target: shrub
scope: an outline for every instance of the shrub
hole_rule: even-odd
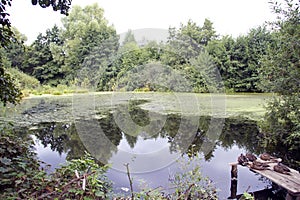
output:
[[[19,70],[15,68],[8,68],[7,70],[11,75],[12,78],[15,79],[17,86],[18,84],[21,89],[33,89],[39,87],[40,83],[37,79],[24,73]]]
[[[109,166],[100,167],[88,153],[81,159],[72,160],[65,165],[58,169],[52,175],[47,175],[45,171],[40,168],[40,163],[36,158],[36,154],[32,151],[31,147],[33,143],[30,137],[26,140],[18,138],[12,131],[1,127],[0,134],[0,189],[0,199],[107,199],[111,195],[112,187],[111,183],[104,174]]]

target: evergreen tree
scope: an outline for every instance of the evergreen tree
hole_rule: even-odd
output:
[[[61,69],[61,63],[54,59],[51,49],[51,45],[61,46],[63,45],[63,41],[61,38],[59,29],[56,25],[50,29],[46,30],[46,34],[44,35],[40,33],[37,38],[29,48],[27,52],[27,58],[24,65],[21,69],[26,73],[31,75],[35,77],[43,84],[57,85],[64,76],[64,75]],[[64,52],[59,52],[62,53]]]
[[[135,37],[132,31],[133,30],[128,30],[128,32],[126,34],[122,43],[122,45],[124,45],[128,43],[137,43],[135,39]]]

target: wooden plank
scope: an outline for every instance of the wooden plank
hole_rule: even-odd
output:
[[[288,190],[291,194],[295,196],[299,196],[300,194],[300,173],[297,171],[291,168],[288,168],[291,170],[290,175],[284,174],[279,173],[273,170],[273,167],[278,164],[276,163],[268,163],[270,166],[268,170],[260,170],[252,169],[248,166],[251,170],[269,179],[273,182],[282,187]]]

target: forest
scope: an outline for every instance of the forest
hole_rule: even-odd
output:
[[[191,83],[193,92],[209,92],[205,78],[199,66],[203,65],[207,68],[216,68],[219,72],[227,92],[271,92],[269,88],[263,87],[262,81],[266,78],[260,76],[264,63],[260,61],[270,54],[270,50],[279,42],[278,34],[265,25],[251,29],[247,35],[242,35],[236,38],[227,35],[222,37],[215,31],[213,22],[207,19],[201,25],[191,20],[180,24],[179,28],[169,27],[169,36],[166,42],[148,41],[141,45],[135,39],[130,29],[121,43],[115,29],[104,17],[104,10],[96,4],[82,8],[76,5],[68,15],[62,19],[63,27],[54,26],[44,33],[40,33],[31,45],[25,45],[26,37],[15,28],[11,28],[15,35],[15,40],[6,47],[1,49],[3,67],[19,80],[18,85],[23,89],[35,89],[41,85],[55,87],[59,85],[73,86],[79,83],[86,87],[91,83],[97,91],[113,91],[117,81],[125,74],[136,67],[152,63],[159,63],[167,66],[184,76]],[[140,90],[157,91],[161,89],[143,83],[132,88],[126,87],[122,89],[126,91]],[[80,79],[90,70],[98,74],[97,80],[87,83]],[[126,85],[132,85],[128,79]]]
[[[62,19],[62,27],[54,26],[39,34],[32,44],[26,44],[26,36],[17,30],[8,20],[9,15],[6,11],[6,7],[11,5],[11,0],[2,0],[0,7],[0,100],[3,107],[19,103],[22,98],[31,95],[50,94],[57,95],[76,92],[95,91],[173,92],[212,93],[224,93],[228,94],[243,93],[275,93],[274,97],[266,104],[266,113],[263,120],[259,123],[263,147],[268,147],[272,145],[290,150],[296,155],[297,159],[292,161],[294,166],[300,166],[299,156],[300,138],[300,22],[299,2],[291,0],[285,0],[282,4],[275,1],[270,2],[270,8],[277,17],[276,21],[266,23],[250,29],[248,33],[237,37],[217,34],[212,20],[206,19],[201,23],[190,20],[186,22],[178,22],[178,27],[169,27],[168,31],[169,35],[166,41],[137,41],[132,30],[127,31],[124,40],[120,41],[120,37],[111,22],[104,17],[104,10],[97,4],[82,7],[74,5],[71,10],[67,0],[51,4],[47,1],[39,1],[41,7],[51,7],[65,15]],[[1,145],[8,143],[20,146],[20,151],[27,152],[34,170],[38,170],[37,161],[32,160],[32,154],[28,153],[24,144],[15,137],[5,135],[6,129],[1,128]],[[163,66],[165,77],[159,77],[160,84],[152,83],[150,79],[145,79],[145,72],[148,78],[152,72],[161,73],[157,68]],[[189,83],[188,87],[182,86],[177,78],[178,75]],[[88,157],[86,162],[96,168],[96,164]],[[1,170],[5,170],[2,166],[7,165],[8,160],[1,160]],[[15,151],[8,148],[9,153],[14,155]],[[39,2],[32,0],[34,7]],[[147,66],[151,71],[144,71]],[[40,182],[34,178],[35,183]]]

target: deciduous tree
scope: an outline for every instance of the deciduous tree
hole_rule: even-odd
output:
[[[81,68],[85,58],[91,54],[95,54],[95,48],[97,49],[105,41],[115,39],[113,40],[118,41],[118,37],[115,28],[111,25],[109,25],[108,21],[104,17],[104,10],[95,3],[95,4],[87,6],[83,8],[79,6],[74,6],[68,17],[63,18],[62,21],[64,29],[63,30],[63,36],[65,41],[64,50],[66,57],[63,70],[68,74],[67,77],[68,81],[75,79],[77,71]],[[117,48],[119,44],[115,42],[112,42],[116,45],[113,49]]]
[[[272,24],[276,40],[276,44],[270,49],[262,61],[261,78],[261,86],[264,91],[271,91],[276,93],[277,95],[274,99],[270,101],[267,107],[267,112],[265,118],[265,125],[264,129],[265,137],[269,139],[269,144],[276,144],[295,151],[299,156],[300,138],[300,61],[300,19],[299,2],[291,0],[285,0],[284,6],[274,1],[272,5],[274,11],[278,16],[278,20]]]
[[[0,99],[5,105],[9,102],[12,103],[17,103],[21,96],[21,92],[14,83],[12,79],[9,74],[5,72],[5,69],[2,60],[4,59],[2,55],[0,57],[1,64],[0,62],[0,78],[1,82]],[[6,48],[15,38],[12,30],[11,29],[11,24],[9,20],[9,14],[7,11],[7,6],[11,6],[12,0],[1,0],[0,7],[0,47]],[[35,5],[39,4],[43,8],[47,7],[52,6],[53,10],[57,11],[58,10],[63,14],[67,15],[71,4],[72,0],[59,0],[55,1],[45,0],[32,0],[32,4]]]

